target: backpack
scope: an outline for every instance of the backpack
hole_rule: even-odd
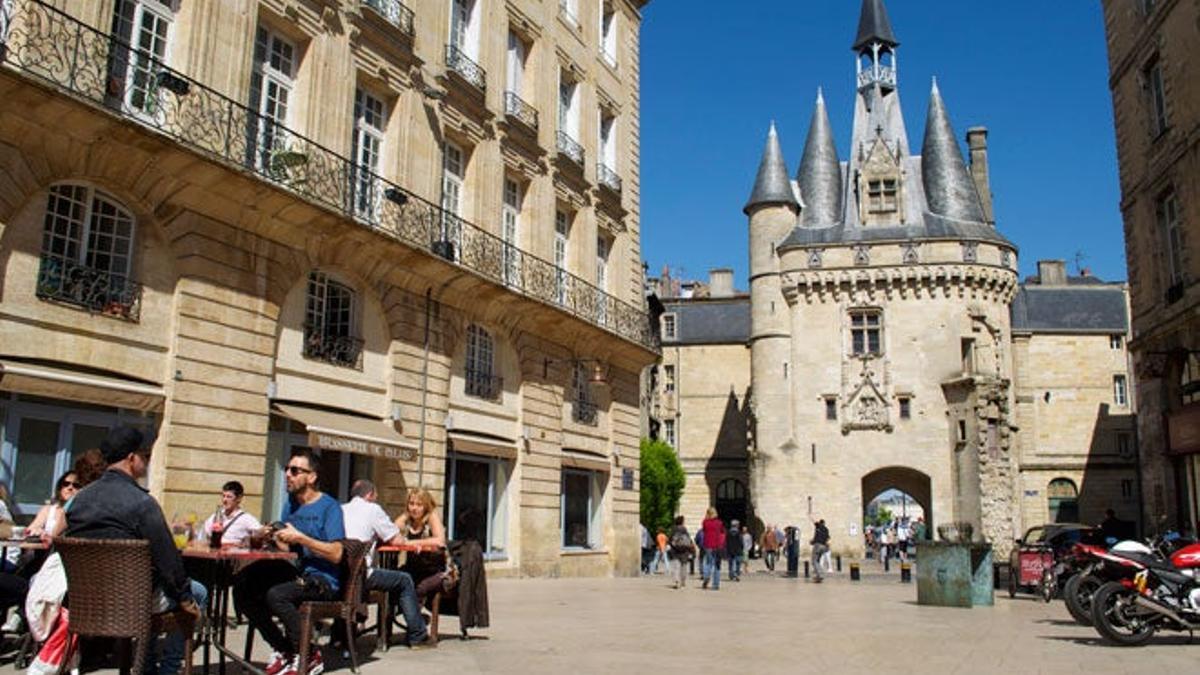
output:
[[[669,544],[672,549],[677,552],[692,551],[692,540],[686,532],[681,530],[675,532],[671,538]]]

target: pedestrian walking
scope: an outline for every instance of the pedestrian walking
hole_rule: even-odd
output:
[[[729,581],[740,581],[741,568],[743,557],[743,549],[742,540],[740,532],[739,520],[731,520],[731,529],[726,539],[725,551],[729,561]]]
[[[668,537],[660,527],[656,532],[655,541],[656,545],[654,561],[652,567],[652,573],[666,573],[668,566],[667,550],[668,544]]]
[[[776,535],[776,531],[774,525],[768,525],[762,536],[760,546],[763,553],[763,559],[765,565],[769,571],[774,571],[775,562],[778,552],[779,542]]]
[[[702,588],[708,588],[710,580],[714,590],[719,590],[720,574],[720,560],[725,548],[726,532],[724,524],[719,518],[716,508],[708,507],[702,526],[704,557],[702,564],[702,573],[703,577]]]
[[[650,568],[650,563],[653,553],[653,546],[651,536],[645,525],[641,523],[641,572],[648,575]]]
[[[811,541],[812,547],[812,563],[814,571],[814,583],[821,583],[823,579],[823,570],[821,564],[821,559],[823,555],[829,551],[829,546],[830,536],[824,520],[822,519],[815,521],[814,535]]]
[[[742,571],[749,572],[749,560],[753,551],[754,545],[753,535],[752,537],[747,526],[742,525],[741,535],[743,550]]]
[[[686,582],[686,575],[684,571],[684,563],[690,563],[694,558],[697,550],[685,525],[684,516],[680,515],[675,518],[674,525],[669,541],[668,557],[670,570],[673,581],[673,588],[678,589],[684,587]]]

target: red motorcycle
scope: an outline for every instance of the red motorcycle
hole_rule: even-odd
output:
[[[1119,564],[1126,566],[1133,572],[1129,577],[1103,584],[1092,597],[1092,618],[1097,631],[1107,640],[1121,646],[1143,645],[1158,629],[1190,631],[1200,628],[1200,543],[1186,546],[1172,553],[1167,561],[1152,555],[1128,554],[1120,557]]]

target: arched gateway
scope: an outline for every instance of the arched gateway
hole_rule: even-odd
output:
[[[871,501],[888,490],[895,489],[907,494],[921,506],[927,529],[932,527],[934,514],[933,507],[931,481],[929,476],[915,469],[901,466],[891,466],[878,469],[863,476],[861,482],[862,507],[864,514]]]

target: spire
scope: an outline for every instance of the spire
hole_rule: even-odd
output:
[[[842,208],[842,176],[829,118],[822,92],[819,88],[803,155],[797,175],[797,180],[805,206],[802,212],[802,225],[825,226],[841,222]]]
[[[788,177],[788,172],[782,153],[774,123],[772,121],[752,193],[743,210],[749,215],[751,209],[757,206],[772,204],[781,204],[799,208]]]
[[[899,45],[894,35],[886,9],[882,0],[863,0],[856,40],[852,47],[856,52],[873,43],[878,42],[893,48]]]
[[[966,167],[935,78],[932,87],[922,152],[922,178],[929,211],[935,214],[963,221],[984,222],[985,218],[976,187]]]

